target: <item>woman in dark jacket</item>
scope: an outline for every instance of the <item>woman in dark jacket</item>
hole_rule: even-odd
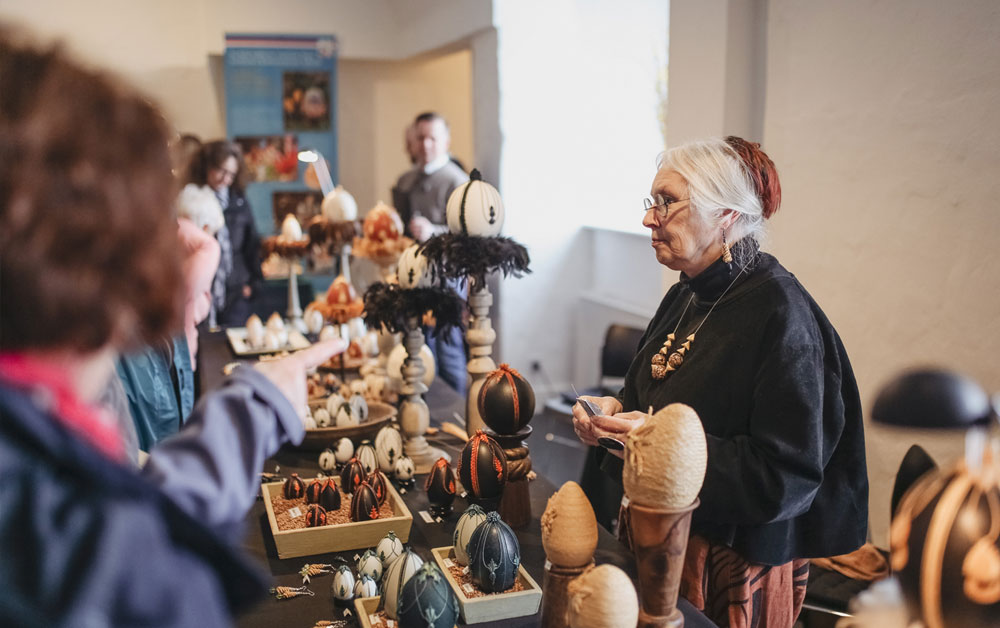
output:
[[[226,225],[215,234],[221,249],[220,263],[212,288],[214,321],[218,324],[228,326],[243,325],[252,312],[251,302],[259,290],[263,279],[261,268],[260,239],[253,214],[240,182],[243,160],[239,145],[229,141],[220,140],[206,143],[190,164],[189,181],[200,186],[207,185],[214,191],[223,209]]]
[[[808,558],[843,554],[857,549],[867,538],[867,481],[861,407],[855,379],[844,347],[829,320],[799,282],[774,257],[758,249],[765,222],[779,207],[780,186],[774,165],[758,145],[731,137],[684,144],[665,153],[646,203],[643,224],[649,229],[658,262],[681,273],[680,282],[669,289],[643,337],[619,397],[592,398],[603,414],[590,420],[579,405],[574,408],[574,425],[581,441],[594,446],[603,435],[620,439],[648,418],[647,411],[678,402],[691,406],[700,416],[707,438],[708,464],[699,506],[694,514],[680,593],[720,625],[791,627],[802,605],[808,573]],[[621,459],[607,455],[602,466],[620,479]]]

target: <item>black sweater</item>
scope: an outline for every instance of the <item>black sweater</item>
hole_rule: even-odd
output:
[[[707,435],[708,465],[699,508],[694,513],[691,532],[733,548],[751,562],[776,565],[798,558],[833,556],[853,551],[866,541],[868,492],[861,405],[854,375],[841,340],[823,312],[797,280],[770,255],[761,253],[719,302],[697,334],[680,368],[663,380],[653,380],[649,362],[675,327],[692,294],[694,298],[677,331],[673,351],[691,334],[740,270],[719,260],[691,281],[684,277],[668,291],[648,327],[627,374],[621,397],[624,411],[658,409],[676,401],[691,405],[700,416]],[[604,467],[620,478],[621,460],[607,455]]]

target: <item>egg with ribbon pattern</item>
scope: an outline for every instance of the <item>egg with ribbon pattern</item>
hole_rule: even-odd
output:
[[[401,592],[408,579],[414,575],[424,562],[422,558],[411,550],[407,548],[403,553],[395,558],[386,569],[383,580],[381,605],[390,619],[398,620],[397,610]]]
[[[376,582],[380,580],[383,572],[383,563],[374,550],[368,548],[361,556],[358,561],[357,568],[359,574],[372,578]]]
[[[384,242],[390,240],[397,240],[404,232],[402,221],[397,211],[380,200],[368,213],[363,220],[363,231],[364,237],[377,242]]]
[[[350,404],[343,404],[336,413],[335,423],[336,427],[348,427],[360,425],[360,421],[358,417],[353,411]]]
[[[320,495],[324,486],[324,481],[320,479],[315,479],[307,486],[305,493],[306,502],[310,504],[315,504],[319,502]]]
[[[290,477],[286,479],[283,485],[283,495],[285,499],[295,499],[303,497],[305,490],[305,486],[303,482],[295,472]]]
[[[319,504],[328,511],[336,511],[340,509],[341,505],[341,497],[340,492],[334,481],[331,479],[325,482],[319,496]]]
[[[459,477],[463,485],[476,499],[493,500],[501,495],[507,480],[507,459],[499,444],[482,430],[478,430],[465,445],[458,463]]]
[[[380,429],[376,436],[375,443],[375,448],[379,469],[386,474],[392,474],[396,461],[402,453],[402,438],[399,430],[392,426],[387,426]]]
[[[341,185],[337,185],[334,189],[329,192],[324,198],[321,205],[321,211],[323,216],[332,222],[339,222],[352,221],[357,219],[358,211],[357,203],[353,196]]]
[[[366,475],[379,468],[376,453],[374,447],[369,440],[364,440],[358,447],[355,453],[355,457],[361,462],[364,467]]]
[[[354,493],[357,487],[364,482],[367,474],[361,462],[355,457],[350,460],[344,467],[341,472],[341,490],[349,494]]]
[[[379,505],[374,492],[370,486],[366,483],[361,483],[356,489],[352,497],[350,509],[350,517],[352,522],[360,522],[372,520],[379,518]]]
[[[350,461],[350,459],[354,457],[354,447],[353,443],[349,438],[343,437],[337,441],[334,451],[335,458],[338,464],[344,464]]]
[[[355,598],[361,598],[374,597],[378,595],[378,586],[375,580],[366,575],[361,575],[356,582],[354,592]]]
[[[447,460],[442,457],[437,460],[432,467],[425,482],[425,487],[431,507],[432,512],[438,516],[447,516],[451,511],[456,494],[456,485],[454,473]]]
[[[332,449],[326,448],[320,455],[318,461],[320,469],[327,472],[334,470],[336,467],[337,461],[335,453]]]
[[[516,579],[520,562],[520,552],[519,543],[514,532],[500,517],[497,512],[489,512],[484,522],[478,526],[471,536],[468,546],[470,576],[477,588],[486,593],[499,593],[512,587]]]
[[[393,475],[397,482],[408,485],[414,481],[415,469],[412,459],[405,455],[399,455],[393,468]]]
[[[354,598],[355,577],[349,566],[345,565],[340,565],[334,575],[332,586],[332,591],[333,595],[337,600],[344,601],[348,601]]]
[[[358,419],[359,423],[365,422],[369,416],[369,407],[363,395],[359,393],[354,393],[349,400],[349,404],[353,415]]]
[[[482,180],[481,174],[477,169],[473,169],[468,182],[457,187],[449,196],[446,206],[447,219],[449,230],[453,233],[484,237],[498,236],[504,224],[504,209],[502,200],[496,188]]]
[[[309,507],[306,516],[306,522],[309,527],[317,527],[326,525],[327,521],[327,512],[322,506],[315,504]]]
[[[529,383],[516,371],[507,364],[501,364],[498,368],[487,375],[480,391],[477,402],[480,413],[485,423],[497,434],[514,434],[526,427],[533,416],[535,403],[534,392]]]
[[[472,504],[465,511],[459,519],[453,534],[453,544],[456,561],[460,564],[464,566],[468,565],[469,560],[467,551],[467,547],[473,533],[480,524],[486,521],[486,512],[478,505]]]
[[[401,253],[397,267],[397,275],[399,287],[407,289],[431,287],[431,276],[427,257],[422,254],[420,244],[413,244]]]
[[[376,469],[369,474],[366,479],[366,483],[371,487],[376,496],[377,501],[380,506],[384,504],[388,496],[388,480],[380,471]]]
[[[401,628],[451,628],[458,623],[459,615],[458,602],[446,578],[436,564],[428,562],[422,565],[413,576],[408,579],[401,590],[398,601],[397,616]]]
[[[317,408],[313,414],[313,417],[317,427],[324,428],[329,427],[332,421],[330,413],[324,408]]]
[[[404,552],[404,547],[402,542],[391,530],[387,535],[380,540],[375,549],[376,554],[382,562],[383,568],[387,568],[396,558]]]

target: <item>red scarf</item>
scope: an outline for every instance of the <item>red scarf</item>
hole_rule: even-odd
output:
[[[52,415],[84,441],[88,442],[107,457],[119,462],[125,460],[124,447],[121,436],[113,424],[105,418],[106,412],[81,400],[71,384],[71,377],[67,368],[25,353],[0,353],[0,377],[21,389],[41,389],[48,393],[52,400],[52,408],[40,408]]]

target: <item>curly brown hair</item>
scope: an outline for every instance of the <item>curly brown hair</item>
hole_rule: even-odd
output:
[[[175,191],[168,148],[168,127],[163,117],[150,102],[106,73],[87,69],[69,59],[58,46],[38,47],[20,34],[0,24],[0,351],[65,350],[87,353],[110,344],[119,348],[153,340],[178,329],[182,304],[182,280],[176,222],[171,209]]]

